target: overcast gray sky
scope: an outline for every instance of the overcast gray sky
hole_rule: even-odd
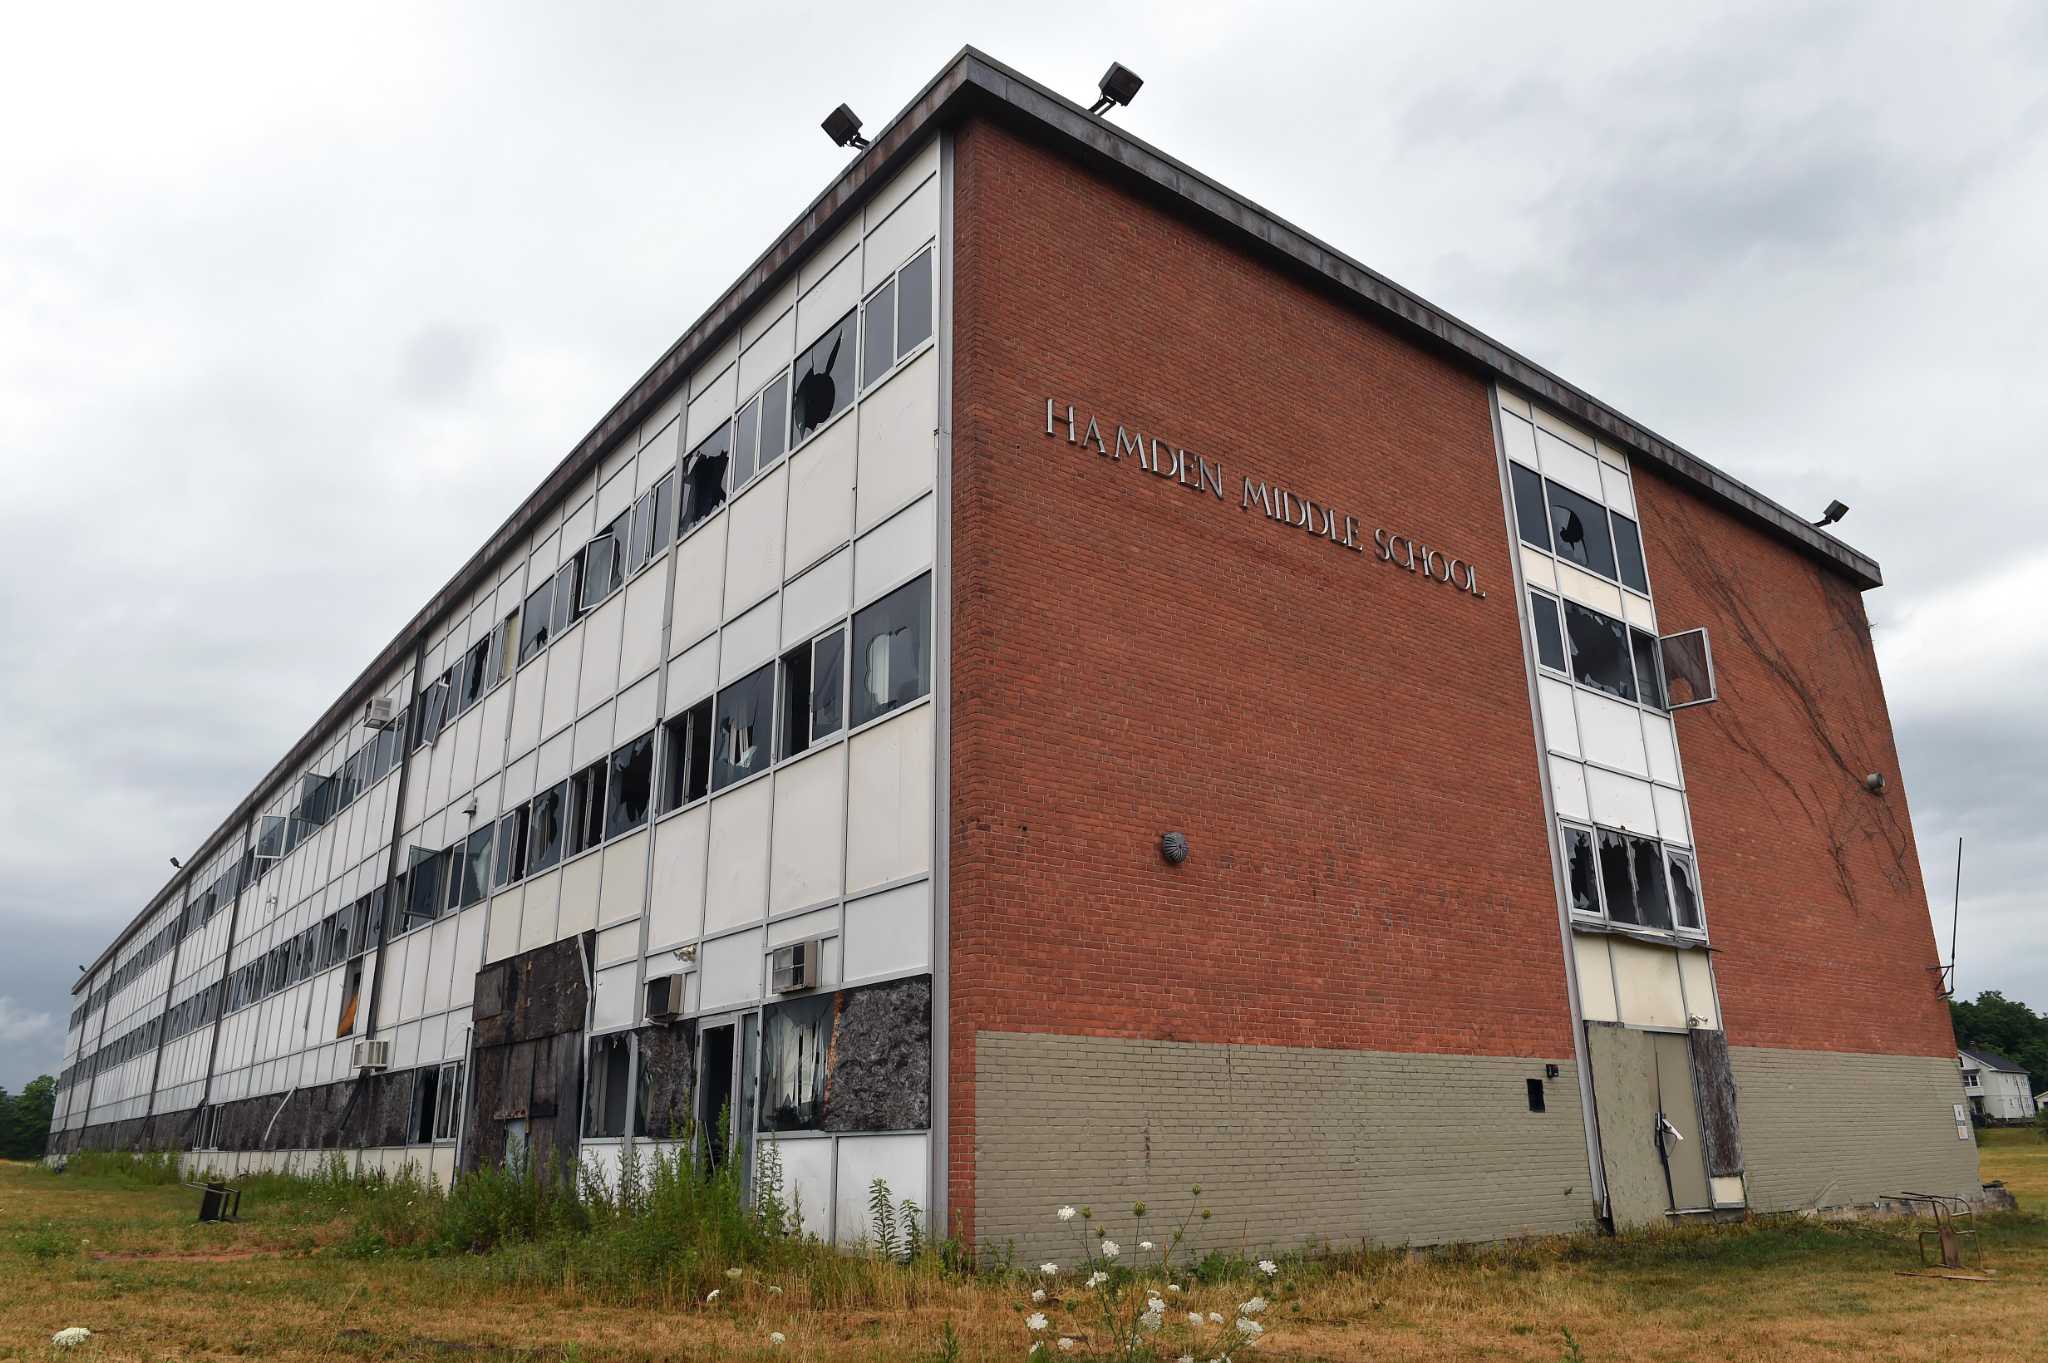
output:
[[[0,602],[0,1086],[58,1067],[74,976],[437,586],[844,162],[816,125],[843,98],[877,128],[967,41],[1084,101],[1112,57],[1149,81],[1121,122],[1799,510],[1847,500],[1846,538],[1882,562],[1890,585],[1869,596],[1925,869],[1945,940],[1955,835],[1968,834],[1960,981],[2047,1005],[2048,711],[2020,682],[2048,675],[2048,476],[2048,328],[2048,11],[2037,5],[1537,6],[1174,3],[1151,5],[510,5],[14,7],[0,63]]]

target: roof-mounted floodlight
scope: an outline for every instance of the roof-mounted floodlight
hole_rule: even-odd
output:
[[[861,134],[861,121],[846,103],[841,103],[823,121],[821,126],[835,144],[841,147],[866,148],[870,143]]]
[[[1839,521],[1847,514],[1850,509],[1847,505],[1839,500],[1831,500],[1825,509],[1822,518],[1813,523],[1817,527],[1826,527]]]
[[[1127,106],[1143,86],[1142,78],[1119,62],[1113,62],[1098,83],[1101,98],[1088,110],[1092,114],[1101,115],[1113,105]]]

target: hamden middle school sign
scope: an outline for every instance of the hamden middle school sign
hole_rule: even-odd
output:
[[[1093,451],[1099,458],[1118,463],[1129,461],[1141,470],[1226,505],[1235,491],[1241,512],[1258,512],[1265,521],[1299,530],[1337,548],[1364,554],[1367,549],[1359,520],[1330,503],[1301,495],[1269,480],[1243,473],[1240,487],[1228,484],[1222,463],[1118,423],[1108,435],[1101,420],[1092,414],[1083,420],[1074,405],[1047,398],[1045,414],[1045,436]],[[1390,564],[1482,600],[1487,596],[1477,581],[1476,567],[1469,561],[1434,548],[1412,536],[1377,527],[1371,531],[1371,548],[1377,561]]]

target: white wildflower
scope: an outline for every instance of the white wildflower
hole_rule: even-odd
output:
[[[1025,1323],[1028,1329],[1035,1333],[1045,1330],[1048,1326],[1048,1317],[1042,1312],[1035,1312],[1027,1317]]]
[[[1113,1260],[1120,1255],[1121,1249],[1116,1241],[1104,1239],[1100,1247],[1104,1258]]]
[[[1107,1281],[1109,1275],[1099,1270],[1092,1273],[1085,1282],[1085,1287],[1093,1289]]]
[[[1077,1213],[1075,1208],[1070,1205],[1063,1205],[1056,1212],[1058,1219],[1064,1222],[1072,1220]]]
[[[786,1342],[784,1334],[778,1331],[771,1331],[768,1336],[769,1341],[775,1345],[780,1345]]]
[[[779,1295],[783,1293],[783,1288],[777,1285],[767,1285],[766,1290],[771,1294]]]
[[[1149,1240],[1143,1240],[1139,1242],[1138,1248],[1142,1251],[1151,1251],[1155,1248],[1154,1243]]]
[[[725,1270],[725,1275],[728,1280],[738,1281],[742,1276],[742,1270],[737,1267],[732,1267]]]
[[[1047,1294],[1043,1288],[1039,1288],[1032,1290],[1031,1299],[1034,1303],[1042,1303],[1046,1300]]]
[[[706,1304],[714,1303],[719,1297],[722,1289],[713,1289],[705,1298]]]
[[[73,1347],[87,1340],[92,1332],[85,1327],[69,1327],[56,1332],[51,1338],[52,1345],[64,1348]]]
[[[1191,1327],[1200,1328],[1204,1322],[1201,1312],[1191,1311],[1187,1313],[1187,1318]]]
[[[1167,1292],[1174,1294],[1179,1294],[1182,1290],[1178,1284],[1169,1283],[1167,1286]]]
[[[1219,1325],[1223,1323],[1224,1317],[1218,1312],[1210,1311],[1207,1318],[1209,1323]]]
[[[1184,1354],[1177,1359],[1175,1363],[1197,1363],[1192,1354]]]
[[[1279,1272],[1277,1264],[1268,1259],[1260,1259],[1257,1264],[1257,1268],[1260,1273],[1268,1277],[1274,1276]]]
[[[1255,1317],[1265,1311],[1269,1305],[1268,1301],[1261,1295],[1256,1295],[1240,1306],[1239,1310],[1241,1315]]]
[[[1240,1316],[1234,1323],[1236,1330],[1243,1335],[1254,1338],[1263,1333],[1264,1329],[1263,1325],[1247,1317]]]
[[[1039,1267],[1039,1271],[1044,1275],[1049,1276],[1056,1275],[1059,1270],[1057,1264],[1052,1262],[1044,1262]]]
[[[1063,1336],[1058,1339],[1057,1344],[1060,1350],[1064,1352],[1072,1352],[1076,1345],[1076,1341],[1072,1338]]]

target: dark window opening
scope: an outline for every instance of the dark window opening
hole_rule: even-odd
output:
[[[568,796],[568,782],[562,782],[536,796],[532,802],[529,837],[530,850],[527,873],[531,875],[551,868],[562,859],[566,842],[566,811]]]
[[[600,759],[573,775],[570,780],[568,843],[566,855],[573,856],[590,849],[602,841],[604,824],[604,806],[609,759]]]
[[[464,1071],[464,1066],[460,1061],[441,1065],[437,1086],[433,1138],[438,1141],[456,1139],[459,1129]]]
[[[780,1132],[817,1130],[821,1125],[825,1095],[825,1052],[831,1038],[831,1021],[836,1001],[831,994],[776,1004],[763,1011],[763,1065],[762,1128]]]
[[[850,312],[799,357],[793,368],[792,443],[799,443],[851,403],[854,395],[854,343],[858,310]]]
[[[1611,513],[1619,577],[1623,584],[1639,592],[1648,593],[1646,570],[1638,526],[1634,521],[1617,513]]]
[[[1521,464],[1510,462],[1511,480],[1519,539],[1547,552],[1551,547],[1551,536],[1547,505],[1541,477]]]
[[[726,477],[731,454],[732,425],[726,421],[687,456],[682,469],[682,502],[678,532],[679,536],[710,516],[725,502],[728,488]]]
[[[351,963],[346,975],[334,1035],[338,1038],[349,1036],[354,1031],[359,1005],[364,964],[360,958]]]
[[[443,905],[444,876],[449,858],[445,852],[429,852],[416,847],[412,849],[413,865],[407,873],[405,931],[430,922],[438,917]]]
[[[1659,668],[1657,642],[1654,636],[1632,627],[1629,632],[1639,699],[1645,704],[1660,709],[1665,708],[1665,697]]]
[[[870,386],[892,369],[895,357],[895,284],[891,279],[871,294],[863,306],[864,327],[862,345],[862,388]]]
[[[1669,875],[1675,925],[1685,930],[1698,931],[1703,926],[1693,865],[1689,857],[1675,852],[1668,856]]]
[[[1570,647],[1572,674],[1579,682],[1627,700],[1636,699],[1627,629],[1623,623],[1567,600],[1564,610]]]
[[[1605,507],[1554,481],[1547,481],[1546,485],[1557,554],[1605,578],[1614,579],[1616,574],[1613,546]]]
[[[899,360],[933,334],[933,250],[928,247],[907,264],[896,278],[898,291],[896,356]]]
[[[554,580],[551,578],[526,598],[520,617],[520,637],[518,660],[522,665],[543,648],[549,639]]]
[[[1546,1111],[1546,1097],[1543,1080],[1536,1078],[1526,1079],[1528,1110],[1533,1113],[1542,1113]]]
[[[591,1039],[585,1098],[584,1133],[586,1138],[617,1137],[625,1134],[631,1089],[629,1084],[631,1055],[628,1034],[618,1033]]]
[[[620,747],[611,756],[606,808],[605,838],[615,837],[647,822],[651,802],[654,755],[654,734],[650,732]]]
[[[1633,884],[1630,875],[1630,859],[1626,835],[1602,828],[1598,833],[1598,858],[1608,917],[1614,921],[1641,925],[1635,906]]]
[[[460,686],[457,712],[466,710],[480,698],[487,686],[491,639],[487,637],[471,647],[460,666]]]
[[[1535,636],[1537,658],[1540,665],[1562,673],[1567,671],[1558,603],[1555,599],[1532,590],[1530,596],[1532,623]]]
[[[708,698],[666,722],[663,727],[663,788],[661,811],[665,813],[704,796],[708,792],[712,701]]]
[[[497,850],[494,885],[501,889],[523,877],[528,850],[529,806],[521,805],[498,820]]]
[[[852,663],[854,679],[850,723],[857,726],[928,694],[931,685],[930,648],[930,574],[925,574],[855,614],[852,623]]]
[[[735,419],[731,470],[728,485],[736,493],[751,479],[760,466],[757,460],[760,430],[761,400],[759,396],[742,406]]]
[[[697,1117],[700,1131],[704,1133],[703,1155],[707,1165],[714,1169],[723,1166],[727,1155],[733,1100],[733,1068],[735,1028],[727,1025],[705,1029],[702,1034],[702,1062],[699,1073]]]
[[[416,1144],[429,1143],[434,1139],[434,1122],[438,1103],[440,1072],[439,1066],[428,1066],[414,1072],[414,1086],[408,1142]]]
[[[1713,701],[1717,695],[1708,634],[1705,629],[1695,629],[1660,638],[1658,648],[1667,709]]]
[[[458,907],[465,908],[482,902],[490,888],[491,874],[492,826],[488,823],[468,836],[463,854],[461,873],[462,885]]]
[[[1664,858],[1659,844],[1652,839],[1629,837],[1629,843],[1639,921],[1650,928],[1668,929],[1673,926],[1670,898],[1666,879]]]
[[[623,585],[626,573],[623,558],[626,540],[630,531],[631,513],[629,509],[600,531],[586,547],[584,554],[582,608],[586,613]]]
[[[582,554],[580,550],[575,554],[571,555],[558,571],[554,580],[554,593],[551,632],[558,639],[582,613],[579,595],[582,565]]]
[[[716,720],[711,789],[720,789],[768,767],[774,697],[775,664],[767,664],[721,690],[716,697]]]
[[[785,373],[772,381],[762,392],[760,400],[761,420],[757,468],[765,468],[788,451],[790,377]]]
[[[1573,912],[1597,916],[1600,911],[1592,833],[1588,829],[1566,825],[1562,829],[1567,865],[1567,887]]]

